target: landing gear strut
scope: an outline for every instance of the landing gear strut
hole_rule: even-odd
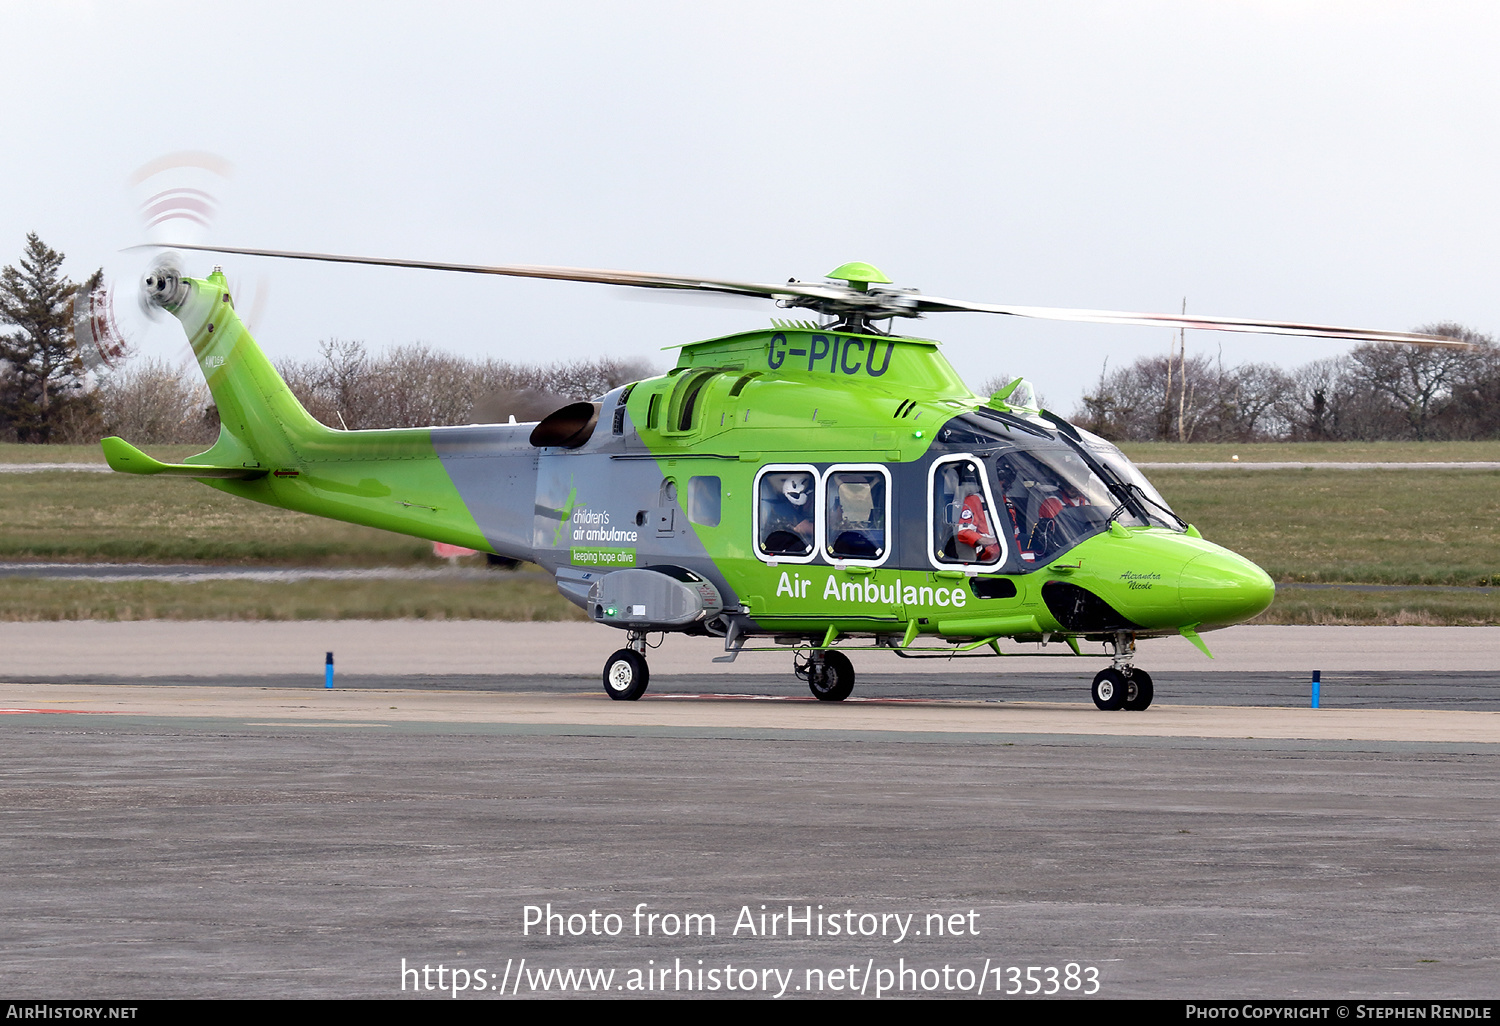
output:
[[[649,669],[644,655],[645,643],[645,634],[633,631],[629,635],[628,647],[614,652],[606,662],[603,673],[604,691],[614,700],[631,701],[639,699],[646,690],[649,683]]]
[[[798,658],[794,665],[795,675],[808,683],[812,693],[818,700],[835,702],[845,700],[852,693],[855,677],[854,669],[848,657],[839,652],[830,650],[814,650],[808,654],[805,660]]]
[[[1109,711],[1124,709],[1134,711],[1142,711],[1149,707],[1154,696],[1153,681],[1148,673],[1132,665],[1135,649],[1134,635],[1121,631],[1115,635],[1113,665],[1095,676],[1091,689],[1091,696],[1098,709]]]

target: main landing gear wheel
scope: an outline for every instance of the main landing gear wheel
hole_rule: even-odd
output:
[[[1131,668],[1127,673],[1123,708],[1132,711],[1143,711],[1149,707],[1154,695],[1153,682],[1149,674],[1138,668]]]
[[[636,700],[646,691],[649,681],[649,672],[645,657],[630,649],[622,649],[615,652],[607,661],[603,673],[604,689],[611,699],[627,701]]]
[[[1100,710],[1113,711],[1121,709],[1126,700],[1128,686],[1126,677],[1119,671],[1111,668],[1100,671],[1093,680],[1091,691],[1093,701]]]
[[[836,651],[825,651],[820,659],[815,656],[808,667],[808,680],[811,692],[818,700],[834,702],[846,700],[853,691],[855,676],[852,664],[846,656]]]

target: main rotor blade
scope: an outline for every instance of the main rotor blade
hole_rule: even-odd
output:
[[[479,265],[260,249],[181,244],[171,248],[219,253],[585,282],[654,289],[707,292],[781,300],[783,306],[811,308],[832,316],[853,312],[871,320],[895,316],[908,317],[941,312],[974,312],[1065,321],[1200,329],[1394,343],[1472,348],[1470,343],[1437,334],[1386,331],[1252,319],[983,304],[925,296],[915,291],[873,288],[860,292],[845,285],[790,281],[784,284],[752,283],[641,272],[534,265]]]
[[[842,299],[848,291],[845,286],[798,282],[783,284],[750,283],[627,271],[534,265],[475,265],[441,262],[201,245],[175,244],[169,248],[220,253],[330,262],[385,266],[556,280],[577,281],[646,288],[712,292],[777,299],[799,297],[820,300]]]
[[[1398,343],[1442,347],[1472,348],[1472,343],[1437,334],[1375,330],[1288,322],[1191,315],[1180,315],[983,304],[949,300],[926,296],[916,296],[917,308],[922,312],[978,312],[1063,321],[1169,327]]]

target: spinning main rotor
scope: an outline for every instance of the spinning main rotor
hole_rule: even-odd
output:
[[[1441,334],[1385,331],[1268,320],[973,303],[925,295],[913,289],[895,288],[879,270],[866,263],[847,263],[829,273],[827,284],[790,280],[785,283],[756,283],[627,271],[529,265],[480,265],[260,249],[181,244],[170,248],[229,254],[435,270],[516,277],[588,282],[651,289],[702,292],[771,299],[780,307],[809,309],[831,320],[830,328],[851,332],[885,334],[869,322],[897,318],[916,318],[932,313],[970,312],[1064,321],[1215,330],[1433,346],[1470,347],[1469,343]],[[147,289],[158,288],[162,274],[155,272],[156,282]]]

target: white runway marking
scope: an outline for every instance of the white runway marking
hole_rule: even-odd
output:
[[[71,463],[40,462],[36,463],[0,463],[0,473],[24,473],[50,471],[107,473],[111,471],[107,464],[101,463]]]

